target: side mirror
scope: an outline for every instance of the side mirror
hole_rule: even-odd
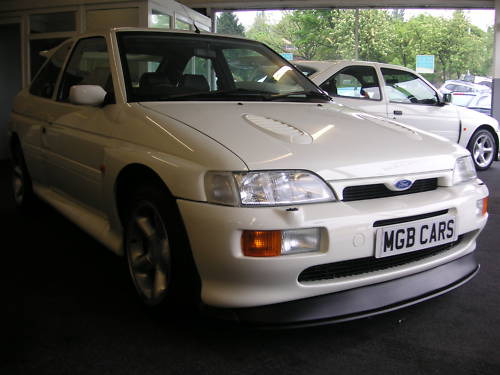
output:
[[[75,85],[70,87],[69,99],[70,103],[78,105],[101,106],[103,103],[106,96],[106,92],[101,86],[95,85]]]
[[[444,104],[448,104],[452,102],[452,94],[450,93],[447,93],[443,94],[443,102]]]

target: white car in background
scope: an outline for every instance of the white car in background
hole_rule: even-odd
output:
[[[77,36],[53,50],[31,85],[16,97],[9,125],[15,199],[18,206],[26,208],[35,193],[117,254],[125,256],[135,289],[145,303],[152,306],[173,302],[188,295],[211,312],[240,321],[259,324],[306,324],[346,320],[375,314],[422,301],[458,287],[473,277],[479,268],[474,252],[478,235],[487,222],[488,189],[477,177],[470,154],[460,146],[389,120],[338,105],[277,54],[262,43],[212,34],[129,28]]]
[[[444,94],[447,93],[459,92],[476,93],[491,93],[491,88],[488,86],[482,84],[478,84],[471,82],[459,80],[446,80],[443,84],[439,89],[440,92]]]
[[[334,101],[366,112],[393,119],[440,136],[464,146],[471,152],[476,168],[482,170],[489,168],[494,160],[498,160],[499,132],[498,122],[491,117],[466,108],[449,104],[432,84],[420,75],[410,69],[399,66],[372,62],[356,61],[296,61],[293,63],[315,83],[333,97]]]
[[[491,109],[491,105],[492,97],[491,93],[481,93],[459,92],[451,93],[452,98],[451,103],[460,106],[466,107],[472,110],[491,116],[492,112]]]

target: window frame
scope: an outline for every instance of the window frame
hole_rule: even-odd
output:
[[[256,41],[206,34],[196,34],[179,31],[146,31],[124,30],[115,32],[117,51],[117,56],[121,72],[117,72],[122,75],[124,91],[123,102],[130,103],[146,101],[145,99],[134,95],[131,85],[129,66],[124,45],[124,39],[127,34],[136,36],[143,35],[147,35],[152,36],[156,35],[174,39],[181,38],[191,39],[196,41],[203,40],[206,42],[215,41],[218,43],[238,44],[242,46],[246,45],[253,46],[257,49],[261,49],[271,56],[271,60],[284,62],[288,66],[297,74],[298,81],[305,89],[309,88],[314,91],[321,93],[317,86],[300,72],[300,70],[273,50],[264,44]],[[234,88],[233,84],[233,80],[229,78],[231,71],[225,59],[216,56],[215,63],[213,68],[216,73],[220,70],[220,74],[219,79],[221,88],[225,87]],[[234,99],[235,101],[241,99]]]
[[[55,101],[59,91],[59,86],[63,72],[64,72],[69,59],[73,52],[75,46],[78,41],[74,39],[67,39],[60,44],[51,56],[47,58],[31,81],[28,90],[29,94],[41,98]],[[67,53],[64,59],[54,84],[54,88],[50,97],[40,96],[32,93],[31,90],[33,84],[38,78],[41,73],[45,68],[47,64],[51,61],[54,56],[65,44],[71,44]]]
[[[384,84],[384,92],[386,89],[386,81],[383,70],[390,70],[402,72],[406,74],[409,74],[415,77],[425,84],[430,90],[434,92],[435,100],[436,98],[436,103],[431,104],[429,103],[417,103],[409,102],[409,103],[390,100],[390,95],[387,94],[387,98],[389,103],[397,104],[410,105],[415,105],[436,106],[440,106],[441,102],[440,97],[436,89],[431,86],[424,78],[412,71],[395,68],[389,67],[381,67],[380,70],[381,76],[383,80]]]
[[[60,103],[72,104],[69,101],[60,99],[61,93],[62,85],[61,85],[63,77],[75,52],[77,47],[81,42],[85,40],[99,38],[103,39],[106,46],[106,51],[108,55],[108,59],[111,78],[111,83],[113,87],[113,94],[115,95],[117,89],[115,85],[112,68],[113,64],[111,50],[106,35],[100,34],[93,35],[89,35],[72,41],[74,42],[69,54],[66,58],[63,68],[60,73],[57,83],[57,91],[52,99]]]
[[[385,93],[380,84],[380,78],[376,67],[370,65],[358,64],[353,65],[348,65],[339,70],[333,74],[326,80],[318,86],[323,90],[325,90],[321,87],[325,82],[329,81],[338,75],[343,73],[346,69],[351,69],[354,67],[360,67],[372,69],[374,73],[374,77],[376,78],[377,82],[376,82],[379,89],[380,98],[376,99],[363,97],[358,97],[339,95],[337,90],[337,95],[333,95],[328,92],[330,96],[343,99],[349,99],[365,101],[371,101],[380,102],[384,100]],[[353,76],[355,78],[359,80],[357,77]]]

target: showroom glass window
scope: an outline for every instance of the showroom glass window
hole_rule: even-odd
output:
[[[62,78],[59,93],[59,101],[68,101],[70,88],[74,85],[96,85],[100,86],[106,91],[112,93],[113,87],[108,56],[106,42],[104,38],[100,37],[94,37],[80,40],[74,49]]]
[[[417,76],[409,72],[395,69],[382,68],[381,71],[386,84],[385,88],[391,102],[415,104],[438,104],[438,99],[437,94],[427,83]]]
[[[69,42],[62,45],[46,63],[36,76],[30,88],[30,93],[37,96],[48,98],[52,97],[59,74],[67,55],[71,48],[73,42]]]
[[[360,66],[350,66],[343,69],[331,77],[320,86],[324,90],[332,96],[372,100],[381,100],[381,92],[376,72],[374,68],[370,66],[358,65]]]
[[[170,29],[172,25],[172,16],[161,12],[157,10],[153,10],[151,15],[150,18],[150,27],[155,28],[161,28]]]

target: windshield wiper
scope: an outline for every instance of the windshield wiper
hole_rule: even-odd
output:
[[[269,92],[265,91],[252,90],[244,89],[236,89],[232,90],[217,91],[205,92],[195,92],[172,95],[165,97],[159,98],[159,100],[174,100],[197,99],[209,99],[216,98],[221,99],[226,97],[231,98],[243,98],[248,97],[260,99],[265,99],[269,96]]]
[[[310,98],[323,99],[328,101],[332,98],[326,94],[316,91],[302,91],[290,92],[282,94],[277,93],[273,94],[268,91],[237,88],[236,89],[228,90],[206,92],[194,92],[182,93],[154,98],[157,100],[166,101],[197,100],[195,99],[204,100],[217,99],[219,100],[229,98],[233,100],[254,100],[271,101],[290,98],[291,99],[298,98],[296,99]]]
[[[290,92],[282,94],[271,95],[267,97],[266,96],[266,100],[272,101],[277,100],[289,98],[301,97],[323,99],[329,101],[331,100],[331,98],[328,94],[318,91],[296,91],[294,92]]]

